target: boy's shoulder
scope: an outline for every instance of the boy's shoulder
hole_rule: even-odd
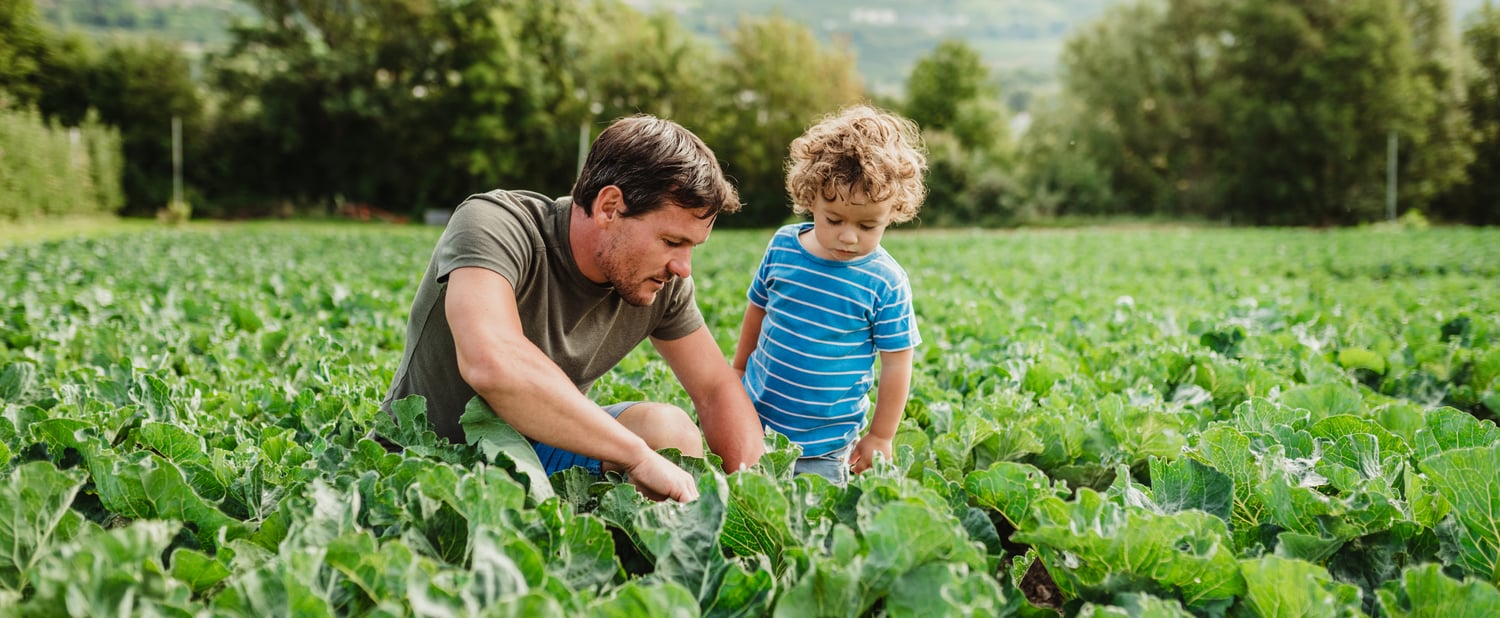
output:
[[[774,237],[778,239],[783,239],[787,237],[796,238],[802,231],[811,227],[813,223],[804,221],[787,224],[782,226],[776,230]]]

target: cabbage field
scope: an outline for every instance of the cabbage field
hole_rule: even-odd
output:
[[[647,502],[617,476],[593,479],[579,469],[540,479],[515,433],[477,404],[466,417],[468,444],[450,444],[424,429],[420,399],[402,401],[393,420],[377,410],[401,353],[407,308],[439,232],[431,228],[366,225],[254,225],[194,227],[0,246],[0,615],[50,616],[1440,616],[1500,617],[1500,229],[1263,230],[1169,229],[989,232],[892,231],[885,244],[911,273],[923,338],[894,458],[843,487],[789,473],[796,452],[777,436],[757,469],[725,476],[711,462],[679,458],[699,479],[700,500],[686,505]],[[733,349],[747,284],[771,232],[718,230],[693,261],[702,308],[727,355]],[[594,387],[596,400],[657,399],[692,408],[663,363],[644,347]],[[391,454],[367,437],[374,429],[406,448]]]

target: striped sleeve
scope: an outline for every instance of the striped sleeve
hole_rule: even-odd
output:
[[[909,279],[898,269],[900,276],[881,298],[881,303],[876,312],[873,332],[876,348],[883,352],[892,352],[913,348],[921,343],[921,338],[918,330]]]

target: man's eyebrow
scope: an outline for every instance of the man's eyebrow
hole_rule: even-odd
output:
[[[707,238],[701,241],[695,241],[688,237],[683,235],[671,234],[663,234],[662,238],[668,242],[684,244],[690,244],[694,246],[700,246],[707,242]]]

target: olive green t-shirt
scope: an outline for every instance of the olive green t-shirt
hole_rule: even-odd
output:
[[[531,192],[498,190],[472,196],[455,209],[425,272],[411,308],[404,354],[382,406],[388,413],[393,402],[413,394],[426,396],[428,419],[436,433],[458,443],[464,441],[459,419],[475,392],[459,374],[454,339],[444,311],[449,273],[461,267],[481,267],[499,274],[512,283],[525,336],[557,364],[584,394],[596,379],[606,373],[648,336],[670,341],[688,335],[705,324],[696,305],[691,278],[676,278],[669,282],[650,306],[638,307],[625,302],[608,284],[593,283],[580,272],[570,251],[569,226],[572,205],[570,198],[553,199]],[[489,402],[498,407],[513,405],[524,411],[527,402]]]

